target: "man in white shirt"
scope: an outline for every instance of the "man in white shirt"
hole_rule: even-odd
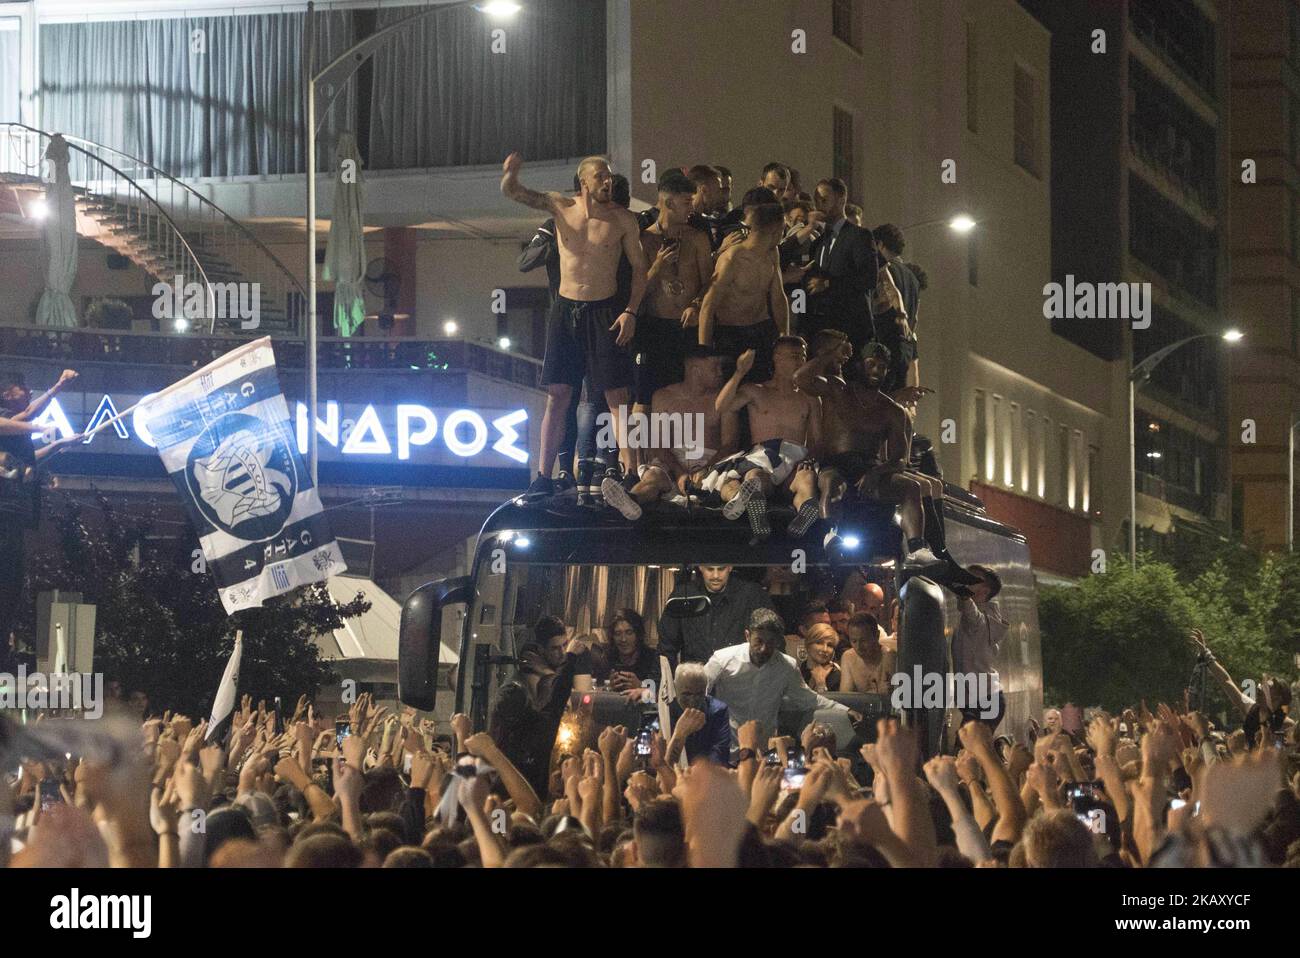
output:
[[[958,607],[960,618],[952,640],[953,671],[959,678],[957,685],[971,687],[960,678],[970,675],[988,677],[979,679],[976,688],[989,692],[989,702],[961,702],[962,723],[979,719],[995,730],[1005,712],[1005,700],[994,663],[1008,628],[995,599],[1002,586],[1000,579],[992,569],[978,565],[970,565],[967,571],[980,577],[981,582],[966,589],[958,586]]]
[[[778,650],[784,645],[784,624],[778,615],[770,609],[761,608],[753,610],[744,633],[745,643],[717,650],[705,665],[709,683],[709,693],[726,704],[729,712],[733,746],[738,745],[737,730],[748,721],[755,720],[760,724],[759,741],[764,742],[777,733],[778,714],[783,704],[794,710],[830,709],[845,712],[853,722],[861,721],[861,715],[811,690],[805,683],[793,658]]]

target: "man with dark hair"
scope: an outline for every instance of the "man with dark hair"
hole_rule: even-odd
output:
[[[887,274],[874,249],[870,232],[848,222],[845,212],[848,197],[846,185],[838,177],[819,181],[814,194],[814,206],[824,219],[825,229],[813,244],[811,251],[813,265],[803,281],[809,298],[805,329],[800,331],[807,339],[815,331],[826,328],[839,330],[849,336],[855,356],[872,335],[872,301],[881,280]]]
[[[721,177],[715,168],[701,163],[686,169],[685,174],[696,187],[690,224],[703,232],[709,237],[711,249],[716,251],[721,244],[722,236],[720,220],[724,212]]]
[[[77,377],[77,373],[71,369],[63,371],[58,381],[48,390],[34,400],[22,374],[15,370],[0,371],[0,643],[8,647],[11,623],[16,614],[22,592],[24,575],[25,531],[36,527],[39,520],[40,488],[37,463],[63,446],[50,444],[37,451],[30,435],[36,430],[32,423],[63,388]]]
[[[658,215],[654,223],[640,234],[641,243],[650,264],[647,275],[647,290],[636,339],[636,411],[644,412],[656,391],[683,381],[686,337],[682,326],[689,321],[691,308],[700,298],[713,269],[709,240],[705,234],[691,227],[689,223],[696,187],[679,169],[671,168],[661,177],[658,187]]]
[[[686,619],[661,616],[658,628],[660,654],[666,657],[675,671],[678,662],[705,662],[718,650],[743,640],[746,624],[755,611],[761,609],[772,611],[771,599],[762,587],[751,581],[732,574],[732,567],[723,565],[703,565],[697,574],[678,582],[672,593],[673,597],[705,594],[711,601],[706,615]]]
[[[884,261],[901,298],[902,310],[888,308],[875,317],[875,337],[889,347],[892,355],[891,372],[884,389],[891,394],[904,387],[918,385],[916,326],[920,286],[917,275],[902,261],[901,256],[906,244],[901,229],[893,223],[879,225],[873,232],[875,248]]]
[[[853,603],[841,596],[835,596],[825,603],[829,617],[829,623],[834,629],[838,638],[836,652],[836,659],[851,645],[848,634],[848,624],[855,611]]]
[[[792,376],[806,361],[806,345],[800,337],[784,336],[777,339],[773,351],[774,374],[764,383],[743,383],[757,355],[752,349],[740,354],[735,372],[715,400],[715,408],[724,413],[748,409],[750,432],[753,447],[719,462],[702,483],[705,490],[718,492],[724,502],[723,515],[732,521],[746,514],[756,540],[767,539],[771,531],[767,518],[767,499],[776,488],[789,489],[797,514],[788,527],[790,537],[802,537],[819,516],[815,468],[809,459],[810,451],[820,445],[821,419],[820,399],[797,391]]]
[[[514,679],[501,688],[489,720],[489,733],[503,753],[529,782],[540,797],[549,791],[549,760],[558,729],[576,682],[583,676],[590,677],[592,671],[590,650],[580,639],[566,639],[567,630],[563,622],[553,616],[544,616],[534,625],[534,642],[522,644],[518,652],[519,671]]]
[[[774,161],[766,164],[762,169],[758,183],[759,186],[769,189],[779,199],[784,197],[790,182],[790,170],[783,164]]]
[[[731,203],[733,176],[729,168],[719,164],[713,164],[714,170],[718,173],[721,187],[721,199],[720,212],[726,214],[732,209]]]
[[[1003,639],[1008,631],[1008,625],[1002,616],[996,600],[1002,586],[1000,578],[995,571],[985,566],[973,564],[966,570],[980,581],[967,587],[957,586],[959,620],[952,639],[953,672],[958,676],[977,676],[975,681],[958,682],[957,687],[989,690],[991,701],[959,703],[963,724],[970,721],[983,721],[994,731],[1005,713],[1005,696],[1001,689],[995,662]]]
[[[745,223],[749,230],[745,238],[720,253],[700,313],[699,342],[705,346],[714,346],[733,360],[749,349],[755,350],[756,356],[748,377],[751,381],[764,382],[773,377],[772,350],[778,335],[789,335],[790,313],[781,278],[776,248],[783,234],[784,216],[780,206],[774,203],[746,208]]]
[[[561,285],[548,319],[546,352],[542,380],[548,394],[543,423],[537,474],[528,492],[540,496],[555,492],[550,473],[566,433],[566,416],[572,393],[582,385],[584,376],[590,374],[593,386],[604,393],[611,415],[618,417],[620,407],[627,408],[633,376],[629,347],[635,333],[637,315],[645,287],[645,263],[636,218],[613,200],[613,175],[605,158],[595,156],[584,159],[576,170],[583,188],[579,198],[528,189],[518,181],[523,157],[514,152],[503,162],[502,194],[520,203],[552,214],[556,223],[561,264]],[[618,265],[625,254],[632,266],[631,287],[626,307],[618,311]],[[622,449],[619,456],[627,470],[634,466],[630,450]]]
[[[750,615],[744,643],[717,650],[705,666],[709,676],[710,693],[727,704],[735,745],[739,728],[753,719],[760,724],[758,741],[763,742],[778,733],[778,716],[783,704],[793,711],[833,710],[847,713],[854,722],[862,718],[846,706],[821,696],[807,686],[794,659],[779,650],[784,645],[784,624],[772,609],[759,608]],[[742,761],[753,757],[741,755]]]
[[[947,561],[955,582],[973,582],[974,578],[959,568],[946,550],[942,516],[943,482],[911,471],[909,461],[912,426],[906,411],[879,389],[888,369],[889,351],[879,343],[871,342],[862,349],[858,378],[846,379],[842,367],[853,358],[852,347],[845,333],[824,329],[814,340],[815,357],[795,374],[796,386],[823,399],[823,458],[819,479],[824,516],[848,492],[901,506],[899,520],[906,538],[906,563],[915,567]]]
[[[687,865],[685,829],[680,806],[674,798],[659,798],[643,803],[634,817],[632,851],[633,859],[638,867],[680,868]]]

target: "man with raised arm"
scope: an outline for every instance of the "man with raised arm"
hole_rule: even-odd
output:
[[[943,482],[909,470],[911,419],[899,404],[879,390],[889,368],[888,349],[871,341],[862,350],[859,380],[847,381],[842,368],[854,356],[847,335],[836,330],[821,330],[814,338],[814,358],[795,373],[795,386],[822,399],[824,452],[820,477],[823,513],[850,488],[858,495],[900,505],[900,524],[907,538],[907,563],[915,567],[946,560],[957,574],[953,580],[972,584],[981,580],[962,571],[946,551],[942,523]]]
[[[518,181],[524,159],[514,152],[503,161],[502,194],[515,201],[554,216],[561,271],[560,289],[548,317],[542,384],[548,395],[543,423],[537,476],[527,491],[544,496],[554,491],[550,473],[564,436],[566,413],[573,390],[581,387],[584,375],[590,375],[593,388],[603,392],[616,426],[629,401],[633,375],[632,358],[628,348],[635,333],[637,316],[646,285],[646,263],[635,216],[613,201],[613,177],[604,157],[584,158],[577,171],[581,189],[577,197],[528,189]],[[632,265],[632,286],[627,308],[615,316],[618,264],[624,253]],[[629,449],[620,449],[620,461],[629,471],[633,465]]]
[[[745,221],[748,231],[745,238],[723,250],[719,255],[711,283],[702,303],[699,322],[699,343],[735,357],[748,350],[757,352],[750,376],[756,381],[768,381],[772,376],[772,349],[777,336],[789,334],[790,319],[789,304],[785,296],[776,249],[784,232],[784,213],[779,204],[771,203],[747,207]]]
[[[815,467],[809,456],[821,442],[821,402],[817,397],[797,390],[793,374],[807,362],[806,345],[800,337],[784,336],[777,340],[773,351],[774,375],[764,383],[743,383],[754,362],[755,350],[747,350],[738,358],[736,371],[715,399],[718,412],[736,414],[748,408],[750,432],[754,445],[748,452],[738,453],[717,463],[702,484],[706,490],[718,492],[724,502],[724,517],[734,520],[746,514],[756,540],[764,540],[771,534],[767,519],[767,500],[775,488],[789,489],[797,512],[787,531],[794,538],[802,537],[819,516]]]

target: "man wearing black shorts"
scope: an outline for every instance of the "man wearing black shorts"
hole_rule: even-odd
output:
[[[788,332],[790,314],[782,283],[776,250],[784,230],[784,212],[777,203],[751,206],[746,211],[747,236],[724,249],[719,256],[712,281],[701,308],[699,342],[729,356],[733,370],[735,358],[752,348],[755,352],[755,360],[747,381],[765,382],[773,378],[772,353],[777,337]]]
[[[588,157],[577,167],[581,193],[575,198],[556,192],[543,193],[525,188],[517,179],[524,160],[514,152],[503,162],[502,193],[512,200],[554,215],[561,269],[560,287],[548,317],[542,384],[548,394],[541,435],[538,471],[528,493],[546,495],[555,491],[550,474],[565,434],[565,416],[573,391],[580,388],[584,375],[590,376],[592,388],[604,393],[616,435],[621,434],[620,419],[626,413],[633,379],[633,366],[629,346],[636,332],[637,313],[646,287],[646,267],[636,217],[613,201],[613,177],[604,157]],[[626,308],[620,309],[617,288],[617,272],[621,255],[626,255],[632,267],[631,293]],[[629,449],[620,449],[620,461],[628,472],[634,465]]]
[[[699,297],[712,272],[712,260],[708,235],[688,225],[696,186],[679,170],[673,167],[659,181],[658,215],[654,223],[641,232],[640,241],[650,264],[642,314],[638,321],[636,343],[636,405],[643,412],[657,390],[683,381],[686,340],[683,329],[689,307]]]

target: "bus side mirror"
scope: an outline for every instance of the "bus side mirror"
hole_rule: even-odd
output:
[[[906,679],[918,674],[946,676],[948,669],[948,643],[944,628],[944,598],[942,590],[936,583],[920,575],[909,579],[900,591],[901,605],[897,668]],[[916,707],[910,710],[910,724],[917,728],[921,738],[922,755],[925,759],[942,753],[946,712],[944,707],[932,708]],[[913,689],[913,694],[919,702],[920,690]]]
[[[439,580],[423,585],[412,592],[403,605],[399,631],[398,698],[402,703],[424,711],[432,711],[435,705],[441,640],[442,611],[446,606],[468,602],[472,595],[472,579],[466,576]]]
[[[669,618],[682,619],[700,617],[707,614],[711,606],[711,601],[707,595],[700,595],[675,596],[668,599],[663,608],[663,615]]]

